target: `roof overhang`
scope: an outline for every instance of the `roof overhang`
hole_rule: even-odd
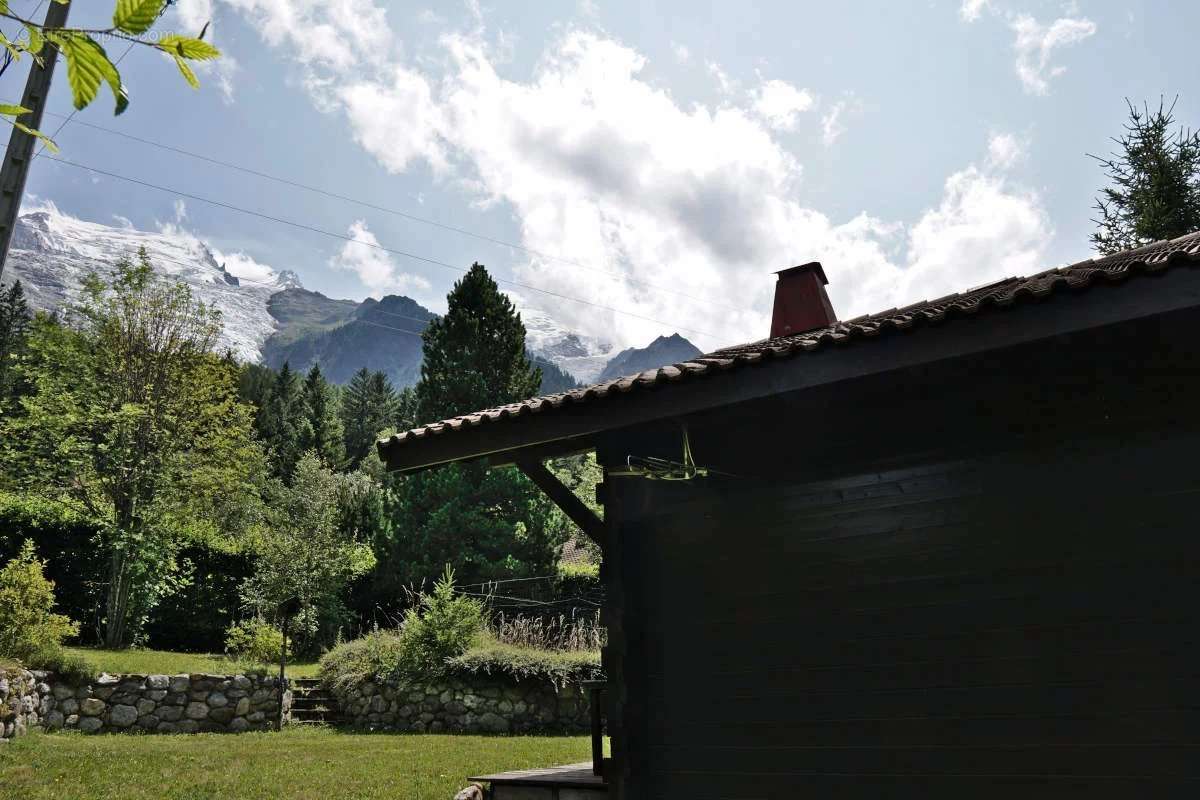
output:
[[[493,464],[515,463],[592,449],[603,432],[853,379],[994,350],[1200,306],[1200,261],[1186,259],[1170,269],[1131,273],[1118,283],[1100,282],[1082,289],[1063,288],[1023,302],[989,308],[978,313],[919,324],[908,331],[886,330],[871,339],[855,338],[816,350],[765,359],[756,364],[639,387],[637,391],[614,393],[577,403],[564,403],[539,412],[490,420],[469,428],[449,429],[415,438],[379,441],[380,453],[390,471],[413,472],[458,461],[486,459]]]

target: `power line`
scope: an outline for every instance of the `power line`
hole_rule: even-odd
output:
[[[49,137],[53,141],[59,134],[74,118],[78,112],[78,109],[73,109],[70,113]],[[120,64],[130,53],[135,46],[136,42],[131,41],[124,52],[119,56],[113,64],[114,68]],[[161,18],[166,11],[173,3],[168,2],[163,5],[155,19],[156,23]],[[43,142],[40,146],[38,152],[32,157],[35,159],[41,156],[45,152],[47,144]],[[62,117],[62,115],[56,114],[52,115]]]
[[[359,240],[347,235],[240,207],[235,205],[129,177],[55,156],[45,155],[48,160],[108,177],[210,205],[332,238],[365,246],[405,258],[465,274],[468,270],[437,259],[378,244]],[[676,325],[643,315],[575,297],[517,281],[493,276],[499,282],[559,299],[580,304],[648,322],[717,339],[715,335],[702,330]]]
[[[660,292],[672,294],[709,307],[715,306],[739,312],[745,309],[702,298],[668,287],[658,285],[592,266],[576,260],[540,251],[511,242],[395,209],[377,205],[363,200],[267,173],[254,169],[78,119],[77,124],[146,145],[189,157],[250,175],[346,202],[494,244],[510,248],[550,261],[555,261]],[[72,120],[77,112],[73,111],[57,129],[55,135]],[[65,116],[47,111],[49,115],[60,117]]]
[[[356,320],[347,320],[347,322],[357,322],[422,338],[422,333],[385,325],[367,320],[358,319]],[[99,263],[108,263],[104,258],[97,256],[82,253],[70,252],[62,255],[80,258]],[[152,257],[151,261],[163,261],[193,268],[194,264],[190,264],[156,254]],[[57,233],[56,236],[87,243],[88,240],[65,234]],[[245,280],[249,282],[271,287],[275,287],[279,285],[239,278],[239,280]]]

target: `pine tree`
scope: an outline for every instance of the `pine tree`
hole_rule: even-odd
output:
[[[260,408],[256,424],[260,437],[270,453],[273,474],[288,481],[303,450],[300,441],[301,431],[304,419],[304,407],[301,384],[296,373],[292,371],[289,364],[285,362],[273,381],[265,404]]]
[[[357,372],[343,391],[341,410],[346,454],[352,465],[357,465],[374,448],[376,436],[386,428],[396,427],[399,420],[399,402],[394,388],[384,372],[373,373],[364,367]]]
[[[541,383],[541,372],[530,364],[525,348],[525,328],[511,301],[504,295],[482,265],[475,263],[467,274],[455,284],[448,297],[447,315],[431,321],[423,333],[424,353],[420,380],[416,388],[417,418],[422,424],[524,399],[536,393]]]
[[[1098,227],[1090,239],[1101,254],[1111,254],[1161,240],[1171,239],[1200,229],[1200,133],[1180,128],[1174,130],[1174,102],[1167,108],[1163,103],[1152,113],[1147,105],[1140,111],[1127,101],[1130,118],[1121,137],[1113,139],[1121,151],[1106,158],[1093,156],[1102,166],[1110,182],[1097,199]]]
[[[21,283],[18,279],[10,288],[0,287],[0,408],[4,407],[9,400],[17,394],[18,377],[15,368],[16,362],[26,350],[30,316]]]
[[[301,452],[313,450],[328,468],[334,469],[339,468],[344,460],[343,435],[341,421],[337,413],[337,404],[334,389],[325,379],[318,365],[314,363],[303,384],[302,397],[304,417],[300,433],[299,444]]]
[[[541,574],[554,565],[569,528],[561,514],[524,476],[514,470],[489,470],[478,464],[455,464],[394,481],[392,549],[384,564],[401,583],[435,577],[449,563],[465,583],[521,575]],[[447,314],[426,328],[422,377],[413,394],[418,421],[427,422],[530,397],[540,386],[540,374],[525,355],[525,329],[516,310],[481,265],[476,264],[449,294]]]

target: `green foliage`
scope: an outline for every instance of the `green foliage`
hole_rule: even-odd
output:
[[[435,575],[444,564],[452,564],[465,584],[514,577],[529,577],[551,573],[570,528],[563,515],[535,486],[516,470],[489,470],[480,464],[456,464],[402,478],[390,478],[394,485],[391,506],[393,528],[387,562],[392,566],[394,579],[401,584],[418,583]]]
[[[420,381],[416,388],[417,418],[419,425],[529,398],[538,391],[541,381],[540,371],[530,364],[525,348],[525,329],[515,308],[481,264],[475,263],[464,277],[456,282],[448,297],[447,314],[432,321],[423,332],[424,352]]]
[[[399,631],[375,631],[357,640],[339,644],[321,658],[321,675],[328,684],[340,689],[368,680],[380,679],[395,682],[419,680],[446,672],[448,662],[482,641],[486,627],[484,606],[479,600],[457,593],[453,573],[448,567],[430,592],[418,594],[416,605],[408,610]]]
[[[335,390],[325,379],[318,365],[314,364],[307,375],[302,388],[303,418],[299,433],[299,446],[302,451],[314,451],[326,465],[335,468],[340,466],[344,460],[343,435]]]
[[[407,612],[403,623],[401,657],[397,668],[400,674],[409,677],[440,674],[449,659],[459,656],[478,641],[485,628],[484,606],[480,600],[456,593],[453,571],[447,566],[442,576],[435,584],[432,592],[421,594],[418,604]]]
[[[4,413],[6,408],[14,401],[19,389],[17,365],[27,351],[27,340],[30,323],[30,316],[21,283],[19,279],[9,287],[0,286],[0,416]]]
[[[67,77],[75,108],[81,111],[95,99],[102,83],[108,84],[116,102],[115,113],[120,114],[127,108],[129,99],[116,65],[95,38],[103,35],[156,49],[172,57],[187,82],[196,89],[200,84],[187,61],[206,61],[219,57],[221,52],[200,38],[168,34],[154,41],[137,37],[149,30],[169,5],[169,0],[117,0],[112,17],[112,27],[105,30],[90,30],[68,27],[45,27],[42,23],[10,13],[7,2],[0,2],[0,16],[13,20],[23,27],[29,37],[12,40],[0,33],[0,43],[16,60],[29,53],[36,63],[42,63],[44,46],[48,43],[61,53],[66,62]],[[10,104],[0,105],[0,117],[21,130],[44,141],[49,149],[57,151],[55,144],[43,134],[20,121],[20,117],[30,113],[29,109]]]
[[[187,285],[156,278],[143,250],[137,262],[121,261],[108,282],[93,275],[86,282],[83,303],[72,311],[73,328],[40,318],[34,325],[20,371],[31,388],[20,400],[19,412],[0,419],[0,451],[15,489],[67,506],[100,529],[99,544],[108,567],[107,595],[104,612],[105,642],[113,648],[137,639],[149,613],[162,597],[180,588],[177,554],[186,543],[201,541],[215,547],[234,547],[239,537],[258,523],[263,456],[252,436],[251,409],[237,400],[237,368],[211,352],[220,328],[219,314],[193,299]]]
[[[355,494],[368,490],[365,476],[337,474],[326,468],[315,454],[310,452],[300,457],[290,486],[275,482],[270,488],[270,504],[267,523],[255,536],[252,547],[255,558],[255,575],[244,584],[243,595],[247,606],[264,618],[273,619],[283,603],[296,599],[301,607],[296,633],[300,650],[311,648],[321,625],[322,613],[351,579],[370,569],[375,563],[371,549],[361,542],[358,530],[342,528],[340,510]]]
[[[525,575],[544,574],[553,567],[569,529],[560,512],[522,475],[514,470],[488,470],[479,464],[456,464],[404,478],[390,478],[392,518],[390,564],[394,565],[398,582],[418,583],[437,574],[445,563],[452,565],[465,583]],[[525,330],[518,313],[483,267],[476,263],[449,293],[447,315],[431,322],[423,334],[425,343],[422,377],[415,390],[416,421],[426,422],[527,398],[540,388],[540,372],[529,363],[525,348]]]
[[[531,648],[488,642],[448,661],[447,669],[451,673],[465,676],[482,675],[495,675],[506,676],[515,680],[547,681],[559,686],[591,680],[597,680],[603,677],[599,651],[562,651]]]
[[[302,451],[300,441],[305,415],[301,383],[295,372],[285,363],[282,368],[274,377],[264,405],[260,406],[256,419],[256,427],[261,440],[268,451],[273,474],[286,481],[290,480]]]
[[[237,659],[262,664],[276,664],[280,662],[283,645],[283,636],[281,630],[261,619],[254,619],[236,623],[227,630],[225,643],[226,652]]]
[[[385,374],[381,372],[372,373],[365,367],[356,372],[342,394],[341,413],[345,443],[345,452],[352,465],[357,465],[375,450],[376,436],[385,429],[399,425],[404,414],[406,402],[411,410],[412,392],[406,389],[404,393],[398,394]]]
[[[1090,240],[1100,253],[1109,254],[1180,236],[1200,229],[1200,133],[1180,128],[1174,130],[1174,103],[1169,108],[1162,103],[1153,113],[1147,105],[1140,110],[1127,101],[1129,116],[1124,135],[1113,139],[1120,151],[1106,158],[1096,157],[1110,182],[1101,192],[1095,207],[1100,217]]]
[[[361,683],[396,674],[399,669],[404,650],[403,637],[399,632],[387,630],[375,630],[362,637],[348,642],[339,643],[320,658],[320,673],[323,683],[338,691],[344,691]]]
[[[55,604],[54,584],[44,576],[44,563],[36,558],[33,542],[26,541],[18,555],[0,569],[0,655],[17,659],[30,666],[41,668],[46,664],[61,659],[63,641],[78,634],[79,625],[65,616],[51,612]]]

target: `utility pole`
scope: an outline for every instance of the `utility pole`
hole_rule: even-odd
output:
[[[0,172],[0,277],[2,277],[37,138],[13,127]],[[57,48],[47,43],[41,53],[42,65],[33,62],[20,105],[32,111],[19,118],[22,123],[36,130],[41,129],[43,115],[58,54]],[[51,0],[45,16],[44,29],[65,28],[70,5]]]

